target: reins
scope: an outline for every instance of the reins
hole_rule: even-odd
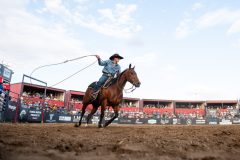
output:
[[[125,93],[129,93],[133,92],[136,88],[133,84],[132,87],[127,89],[123,89],[123,90]],[[119,80],[123,73],[118,77],[117,78],[117,85],[118,89],[122,89],[119,87]],[[127,90],[132,90],[130,91]]]
[[[136,88],[133,84],[132,87],[127,89],[124,89],[125,94],[126,93],[130,93],[133,92]],[[127,91],[130,90],[132,91]]]

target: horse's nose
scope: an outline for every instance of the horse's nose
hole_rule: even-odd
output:
[[[141,83],[139,82],[137,82],[135,86],[138,87],[140,87]]]

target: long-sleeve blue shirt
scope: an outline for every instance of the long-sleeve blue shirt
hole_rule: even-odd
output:
[[[121,68],[119,64],[114,64],[113,61],[109,60],[104,61],[100,59],[99,58],[98,62],[100,66],[104,66],[103,70],[102,71],[103,73],[107,73],[112,75],[113,77],[116,73],[120,73],[121,72]]]

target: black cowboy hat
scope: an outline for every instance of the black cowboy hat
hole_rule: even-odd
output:
[[[108,59],[113,60],[115,58],[123,59],[123,57],[116,53],[114,54]]]

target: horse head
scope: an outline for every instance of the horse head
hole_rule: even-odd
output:
[[[130,63],[128,70],[127,68],[126,73],[126,77],[127,81],[134,85],[136,87],[140,87],[141,83],[139,80],[138,76],[137,75],[137,74],[134,69],[136,68],[134,67],[132,68]]]

